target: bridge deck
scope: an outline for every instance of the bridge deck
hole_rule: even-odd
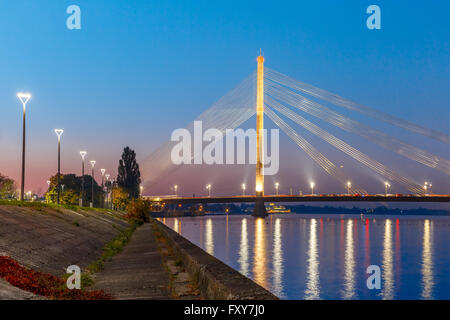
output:
[[[353,195],[306,195],[302,196],[280,195],[269,195],[263,197],[264,202],[450,202],[450,195],[429,195],[425,196],[405,195],[389,195],[385,196],[377,195],[355,196]],[[144,197],[147,199],[155,202],[159,202],[169,204],[209,203],[248,203],[255,202],[256,196],[240,196],[218,197],[173,197],[169,198],[155,197]]]

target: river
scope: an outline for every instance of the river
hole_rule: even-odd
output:
[[[159,220],[195,244],[279,297],[283,299],[450,299],[450,217],[428,216],[404,216],[400,217],[384,216],[324,215],[289,214],[270,215],[265,219],[239,215],[215,215],[198,217],[160,218]],[[376,272],[367,273],[367,268],[372,265],[380,270],[380,288],[368,288],[367,281],[371,274],[370,283],[376,283]]]

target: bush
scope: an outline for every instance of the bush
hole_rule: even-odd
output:
[[[133,200],[128,204],[127,209],[127,213],[126,218],[131,222],[136,222],[140,224],[144,223],[149,221],[150,207],[150,201],[146,200],[138,199],[134,200]]]

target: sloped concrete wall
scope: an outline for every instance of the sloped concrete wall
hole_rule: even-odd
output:
[[[0,255],[10,256],[26,267],[60,276],[66,272],[66,268],[71,265],[78,265],[82,270],[101,255],[103,246],[119,233],[118,228],[124,228],[129,225],[119,217],[120,213],[110,212],[99,212],[92,210],[84,210],[74,211],[66,209],[40,208],[33,208],[4,205],[0,205]]]

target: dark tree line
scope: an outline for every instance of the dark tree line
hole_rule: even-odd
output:
[[[61,177],[61,198],[61,204],[78,205],[81,197],[82,183],[82,176],[78,176],[74,174],[62,174]],[[102,189],[90,175],[84,175],[84,205],[87,207],[92,200],[92,183],[94,183],[94,207],[102,206],[104,193]],[[48,202],[56,202],[57,192],[57,175],[50,177],[50,185],[48,190],[46,196]]]

